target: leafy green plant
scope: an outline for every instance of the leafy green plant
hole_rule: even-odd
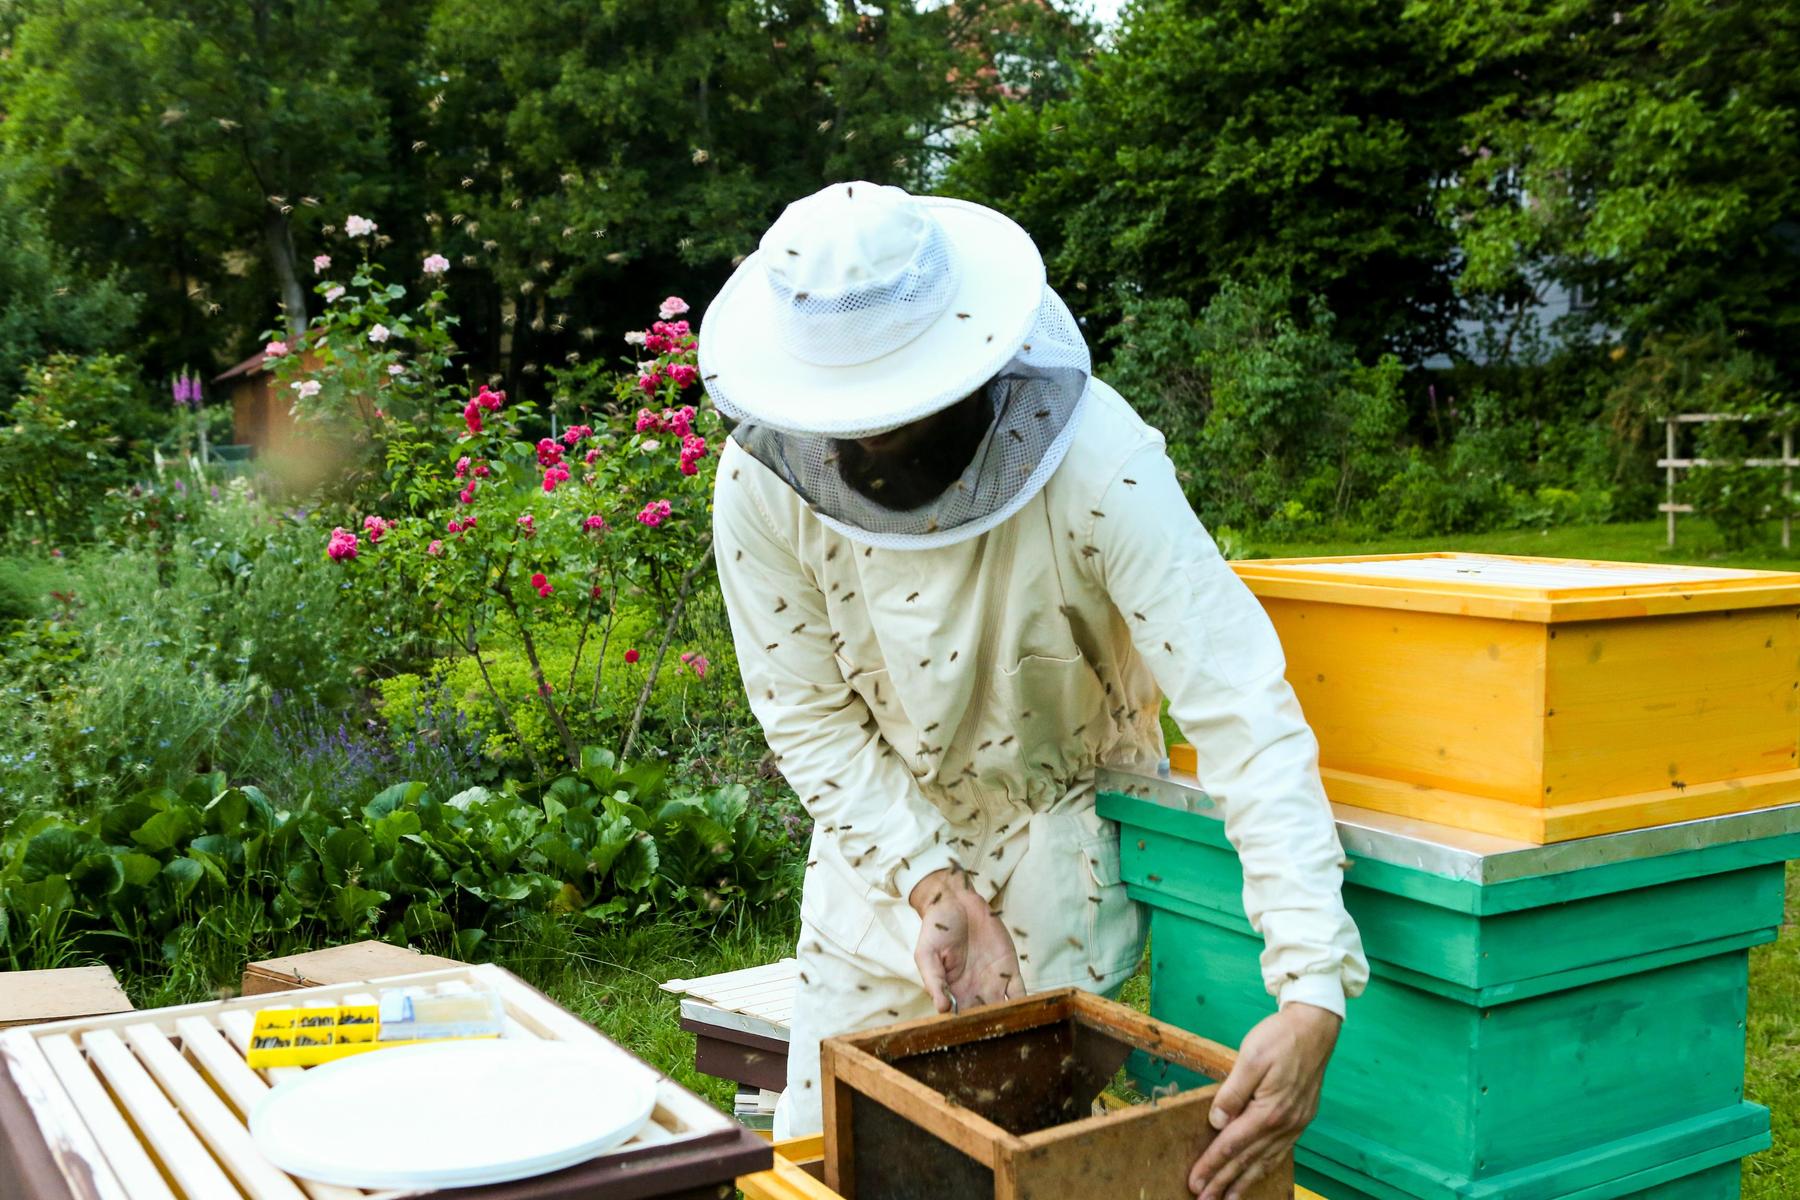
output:
[[[109,486],[125,481],[149,456],[148,439],[160,426],[128,362],[117,354],[80,357],[56,355],[26,371],[26,386],[0,422],[0,508],[0,536],[29,537],[55,546],[88,536],[92,517]]]
[[[797,889],[794,849],[738,785],[693,789],[675,787],[660,765],[620,766],[606,751],[588,750],[578,769],[540,790],[476,787],[442,798],[417,781],[389,786],[360,807],[338,807],[310,796],[291,806],[278,805],[256,787],[233,787],[221,773],[148,789],[96,808],[82,821],[50,814],[18,823],[0,843],[0,949],[16,969],[84,954],[115,958],[179,945],[179,930],[195,921],[225,921],[246,937],[272,936],[304,925],[329,935],[433,940],[472,957],[491,928],[528,913],[555,914],[578,924],[608,925],[649,913],[707,919],[792,899]]]

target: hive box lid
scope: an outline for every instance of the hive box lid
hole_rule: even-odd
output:
[[[1232,567],[1258,597],[1304,600],[1546,623],[1800,605],[1800,573],[1660,564],[1555,559],[1436,551],[1432,553],[1235,561]]]
[[[104,1015],[132,1011],[133,1006],[108,967],[102,965],[73,968],[0,972],[0,1028],[81,1017]]]
[[[241,991],[248,996],[304,987],[322,986],[460,967],[466,965],[451,959],[425,954],[388,943],[370,940],[250,963],[243,975]]]

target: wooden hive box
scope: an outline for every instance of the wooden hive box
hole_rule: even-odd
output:
[[[103,966],[0,972],[0,1029],[76,1017],[99,1015],[130,1011],[133,1006],[110,969]]]
[[[1300,1182],[1335,1200],[1736,1200],[1741,1159],[1770,1147],[1770,1113],[1743,1094],[1750,947],[1775,941],[1783,922],[1784,861],[1800,855],[1800,804],[1545,846],[1336,805],[1337,829],[1347,860],[1343,901],[1358,926],[1372,971],[1366,992],[1352,1002],[1324,1083],[1319,1112],[1295,1152]],[[1102,770],[1096,779],[1098,812],[1121,826],[1121,873],[1131,896],[1149,908],[1151,1015],[1208,1037],[1234,1043],[1276,1008],[1260,974],[1261,939],[1242,909],[1243,873],[1217,807],[1194,779]],[[1145,1089],[1184,1078],[1181,1068],[1138,1059],[1128,1067]]]
[[[1264,605],[1284,645],[1290,679],[1319,741],[1325,788],[1332,801],[1541,844],[1765,807],[1799,799],[1800,573],[1442,553],[1236,562],[1232,566]]]
[[[464,965],[456,960],[423,953],[386,942],[367,940],[249,963],[242,976],[241,994],[259,995],[299,988],[355,982],[430,971],[454,969]]]
[[[480,1187],[424,1192],[362,1191],[297,1179],[280,1171],[258,1152],[245,1125],[248,1114],[265,1091],[305,1068],[251,1069],[243,1058],[256,1011],[270,1000],[256,997],[17,1028],[0,1033],[0,1188],[7,1200],[398,1200],[402,1197],[454,1196],[461,1200],[712,1200],[731,1195],[735,1176],[769,1168],[773,1159],[767,1145],[670,1079],[661,1079],[651,1122],[627,1143],[584,1164],[532,1179]],[[507,1015],[506,1036],[583,1043],[626,1059],[626,1052],[516,977],[496,966],[482,965],[317,988],[308,997],[332,998],[380,985],[430,985],[451,980],[502,993]]]
[[[825,1185],[847,1200],[1059,1200],[1069,1196],[1191,1200],[1186,1181],[1190,1167],[1214,1136],[1207,1119],[1217,1085],[1190,1088],[1089,1115],[1134,1051],[1212,1079],[1223,1079],[1236,1059],[1233,1050],[1076,989],[1062,989],[948,1016],[935,1016],[823,1042]],[[1292,1156],[1246,1191],[1246,1200],[1289,1200],[1293,1194]]]
[[[811,1135],[773,1143],[774,1163],[769,1170],[742,1177],[736,1183],[745,1200],[844,1200],[824,1184],[824,1140],[822,1135]],[[1315,1192],[1296,1186],[1293,1192],[1293,1200],[1325,1200]]]

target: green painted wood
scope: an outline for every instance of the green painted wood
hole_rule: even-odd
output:
[[[1555,904],[1800,858],[1800,832],[1528,879],[1484,885],[1449,879],[1352,854],[1349,879],[1360,886],[1406,896],[1442,908],[1484,916]],[[1192,843],[1232,853],[1218,818],[1178,811],[1139,797],[1104,791],[1098,796],[1099,815],[1133,828],[1168,833]]]
[[[1704,957],[1723,949],[1774,940],[1783,917],[1783,864],[1762,859],[1767,851],[1712,857],[1718,872],[1674,876],[1661,884],[1480,916],[1462,903],[1449,907],[1372,884],[1359,859],[1345,878],[1344,903],[1362,930],[1371,959],[1413,975],[1413,983],[1482,1004],[1524,998],[1595,979],[1658,967],[1683,957]],[[1135,899],[1247,931],[1241,901],[1242,873],[1234,851],[1217,835],[1218,822],[1127,797],[1135,807],[1124,815],[1151,819],[1152,825],[1122,825],[1122,875]],[[1707,854],[1700,850],[1669,857],[1688,858]]]
[[[1741,1200],[1741,1165],[1735,1160],[1715,1165],[1702,1165],[1689,1173],[1670,1177],[1656,1183],[1648,1182],[1649,1177],[1663,1174],[1662,1170],[1643,1173],[1645,1185],[1626,1192],[1617,1191],[1612,1185],[1574,1193],[1559,1200]],[[1368,1190],[1352,1187],[1333,1177],[1321,1174],[1297,1163],[1296,1182],[1328,1200],[1414,1200],[1418,1198],[1392,1188],[1378,1187]],[[1712,1156],[1698,1156],[1703,1162]],[[1618,1186],[1629,1186],[1624,1180]]]
[[[1531,881],[1504,906],[1490,905],[1477,888],[1359,859],[1346,878],[1346,903],[1362,930],[1374,974],[1369,988],[1353,1005],[1327,1078],[1319,1115],[1301,1143],[1299,1159],[1322,1195],[1377,1200],[1561,1200],[1692,1200],[1735,1197],[1736,1160],[1768,1145],[1768,1112],[1742,1097],[1748,946],[1773,939],[1781,921],[1783,836],[1763,845],[1716,847],[1591,872],[1626,887],[1610,892],[1590,879]],[[1221,1042],[1235,1042],[1275,1007],[1259,979],[1259,941],[1241,911],[1241,870],[1216,821],[1126,798],[1108,809],[1133,821],[1122,828],[1124,872],[1132,894],[1151,907],[1151,1012]],[[1143,1087],[1203,1082],[1151,1060],[1132,1064]]]

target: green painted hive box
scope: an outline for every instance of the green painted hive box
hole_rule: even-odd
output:
[[[1736,1200],[1741,1158],[1770,1146],[1769,1112],[1743,1096],[1749,946],[1773,940],[1782,921],[1784,860],[1800,855],[1800,804],[1543,846],[1334,805],[1348,860],[1345,897],[1371,959],[1372,981],[1351,1009],[1327,1076],[1320,1111],[1296,1152],[1300,1182],[1333,1200],[1703,1200]],[[1131,894],[1151,909],[1151,1013],[1203,1036],[1233,1044],[1276,1006],[1259,978],[1260,940],[1243,915],[1241,869],[1212,803],[1194,779],[1101,772],[1099,812],[1120,824],[1124,875]],[[1141,1059],[1135,1069],[1145,1088],[1199,1081],[1155,1060]]]

